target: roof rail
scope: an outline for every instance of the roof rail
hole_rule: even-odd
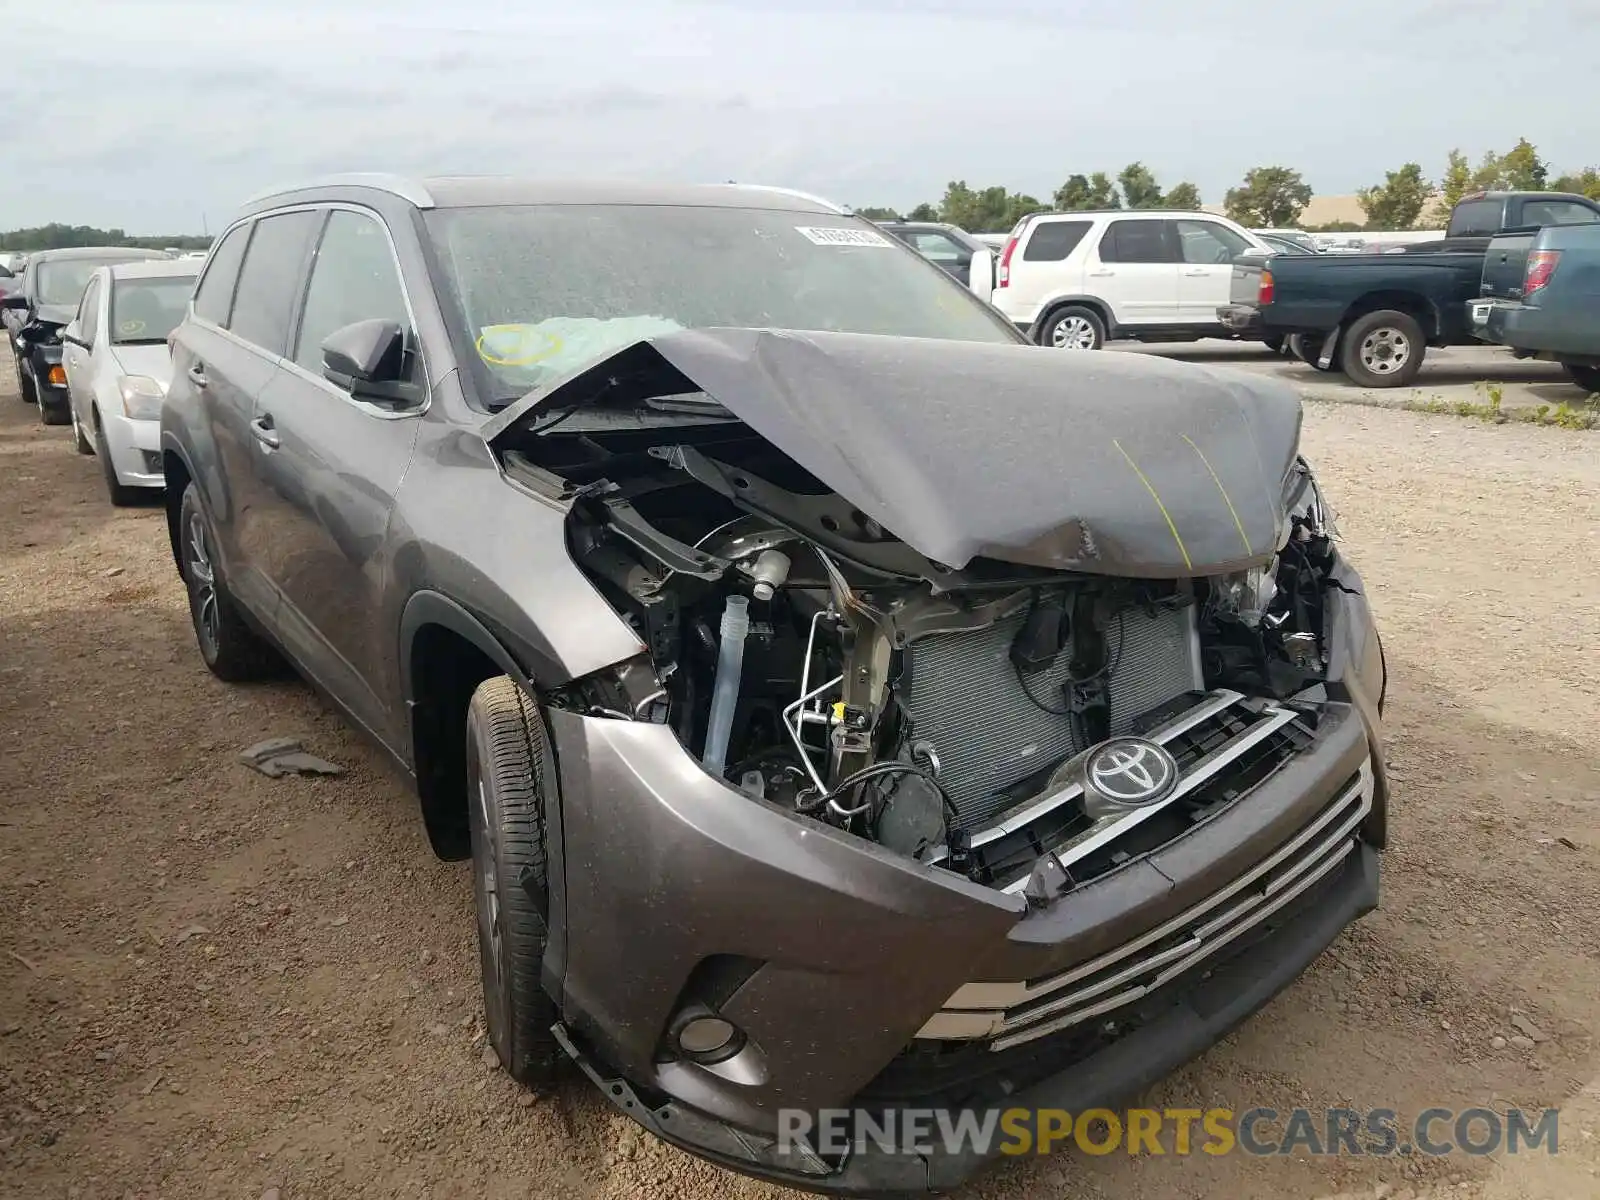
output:
[[[330,175],[290,185],[274,187],[255,194],[245,201],[246,207],[276,197],[314,189],[343,186],[367,187],[388,192],[421,208],[433,208],[434,199],[424,185],[415,179],[395,174],[374,172],[368,173],[356,172]]]
[[[787,195],[812,202],[832,210],[842,215],[853,215],[853,209],[823,197],[797,189],[773,185],[734,183],[730,182],[732,186]]]

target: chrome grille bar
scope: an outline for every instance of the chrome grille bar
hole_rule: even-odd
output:
[[[1331,873],[1357,848],[1356,832],[1371,810],[1375,785],[1370,766],[1364,765],[1354,780],[1303,830],[1238,879],[1161,925],[1083,964],[1034,983],[974,983],[962,986],[919,1032],[918,1038],[945,1040],[992,1040],[990,1049],[997,1051],[1028,1042],[1110,1012],[1153,991],[1207,959],[1268,918]],[[1180,940],[1144,955],[1139,952],[1176,937]]]

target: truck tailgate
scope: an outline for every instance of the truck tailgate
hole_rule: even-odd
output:
[[[1229,299],[1231,303],[1253,306],[1258,304],[1260,284],[1262,272],[1271,256],[1264,254],[1245,254],[1235,259],[1232,268]]]
[[[1485,256],[1479,294],[1486,298],[1509,299],[1521,299],[1528,255],[1538,232],[1537,228],[1522,232],[1503,234],[1494,238],[1490,243]]]

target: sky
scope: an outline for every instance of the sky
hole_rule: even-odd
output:
[[[1477,157],[1527,136],[1558,171],[1600,164],[1600,106],[1593,103],[1593,65],[1600,57],[1600,3],[1530,0],[1511,8],[1484,0],[1303,0],[1290,4],[1243,0],[589,0],[571,5],[529,0],[513,6],[405,0],[75,0],[70,11],[13,0],[6,7],[0,99],[0,230],[57,221],[151,233],[212,232],[255,192],[333,172],[459,173],[785,184],[858,206],[936,201],[952,178],[1047,196],[1068,176],[1143,161],[1164,185],[1190,179],[1212,204],[1253,165],[1290,165],[1320,194],[1349,194],[1411,159],[1436,179],[1452,146]]]

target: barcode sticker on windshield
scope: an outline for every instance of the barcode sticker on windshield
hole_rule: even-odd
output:
[[[803,227],[796,227],[799,233],[814,244],[826,246],[869,247],[887,247],[892,244],[888,238],[872,230],[844,227]]]

